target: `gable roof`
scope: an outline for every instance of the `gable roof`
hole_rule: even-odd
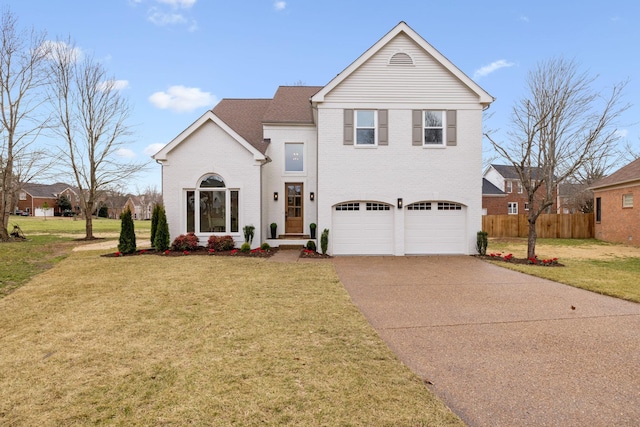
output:
[[[512,165],[501,165],[491,164],[491,167],[495,169],[503,178],[508,179],[512,179],[519,180],[520,178],[517,172],[515,167]],[[536,179],[542,173],[542,169],[538,167],[533,167],[528,169],[531,173],[532,179]]]
[[[218,117],[256,149],[264,155],[269,144],[263,140],[262,119],[272,101],[271,99],[222,99],[212,110],[213,114]]]
[[[485,196],[505,196],[506,194],[505,192],[499,189],[499,188],[489,181],[483,177],[482,182],[482,195]]]
[[[376,53],[398,35],[401,33],[405,34],[443,66],[462,83],[478,96],[478,101],[486,106],[492,103],[495,99],[464,73],[443,55],[403,21],[402,21],[377,42],[334,78],[316,94],[312,98],[313,102],[323,102],[325,96],[354,72]]]
[[[32,183],[26,183],[22,185],[21,190],[29,194],[35,198],[55,198],[66,189],[70,189],[72,191],[77,194],[76,189],[70,185],[65,183],[46,184]]]
[[[636,181],[640,182],[640,157],[625,166],[621,168],[612,174],[597,181],[589,189],[598,189],[611,186],[629,183]]]
[[[289,123],[310,124],[314,124],[313,113],[310,98],[322,88],[322,86],[280,86],[277,91],[262,120],[263,123]]]

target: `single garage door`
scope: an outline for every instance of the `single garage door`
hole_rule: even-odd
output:
[[[338,255],[387,255],[393,253],[393,222],[394,209],[388,204],[373,202],[350,202],[335,205],[332,214],[332,229],[329,237],[333,242],[333,254]]]
[[[405,207],[405,254],[462,254],[468,252],[466,237],[466,207],[460,204],[447,202],[431,201],[415,203]]]

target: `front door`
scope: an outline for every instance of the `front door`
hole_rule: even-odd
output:
[[[286,201],[285,220],[285,234],[302,234],[303,230],[303,183],[286,183],[285,186]]]

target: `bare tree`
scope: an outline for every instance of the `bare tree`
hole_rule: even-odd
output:
[[[619,137],[616,131],[617,119],[630,105],[622,105],[622,94],[627,82],[615,84],[606,96],[592,88],[596,78],[579,72],[576,62],[559,58],[540,63],[529,75],[527,81],[528,93],[513,106],[509,142],[502,144],[495,141],[489,134],[485,134],[497,152],[515,167],[528,198],[528,219],[529,227],[527,257],[534,258],[537,235],[535,225],[539,216],[554,204],[556,184],[573,175],[587,164],[596,162],[613,149]]]
[[[9,240],[8,224],[10,212],[15,208],[17,193],[22,185],[46,169],[52,158],[45,150],[36,147],[35,142],[45,126],[46,118],[42,115],[43,109],[39,109],[44,101],[43,93],[46,82],[46,45],[43,44],[45,37],[44,33],[21,31],[17,30],[17,18],[7,9],[0,18],[0,176],[0,241]]]
[[[85,220],[85,239],[94,239],[92,216],[97,207],[98,198],[102,190],[132,178],[135,174],[144,169],[144,165],[140,163],[122,161],[117,155],[118,150],[123,147],[131,133],[126,121],[131,113],[127,102],[121,94],[115,80],[108,75],[102,65],[89,56],[83,56],[70,41],[52,43],[51,66],[52,77],[51,96],[55,114],[53,129],[65,142],[62,153],[71,169],[80,193],[81,210]]]

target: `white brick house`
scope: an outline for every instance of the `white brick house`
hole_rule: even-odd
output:
[[[254,247],[267,240],[274,247],[285,239],[269,240],[269,224],[276,222],[279,236],[285,238],[309,235],[309,224],[317,223],[318,237],[323,229],[329,229],[329,253],[336,255],[351,254],[403,255],[408,254],[469,254],[475,251],[476,232],[480,230],[482,202],[481,176],[482,112],[494,99],[402,21],[324,87],[306,86],[280,87],[272,99],[224,99],[212,110],[206,113],[154,156],[162,165],[163,194],[172,238],[192,230],[204,241],[212,234],[229,234],[242,244],[242,226],[255,225]]]

